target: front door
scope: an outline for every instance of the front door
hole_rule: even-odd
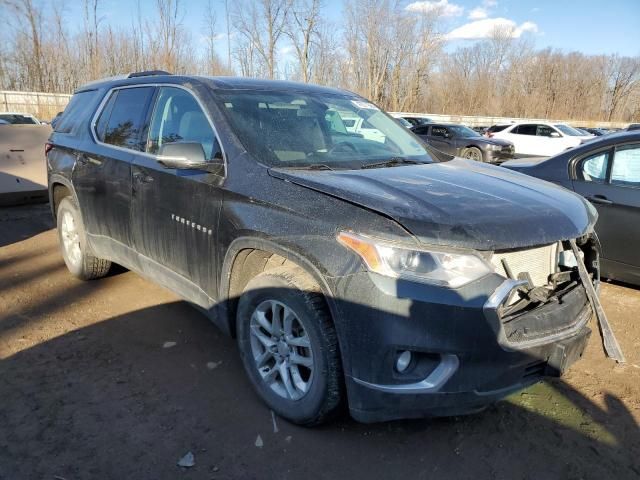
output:
[[[574,181],[574,190],[586,197],[598,210],[599,216],[596,229],[602,245],[603,273],[608,276],[626,281],[640,281],[640,250],[637,246],[640,239],[640,144],[628,144],[611,149],[594,153],[580,161],[577,168],[578,177]]]
[[[155,274],[168,274],[173,278],[166,278],[164,283],[177,281],[183,285],[170,285],[185,297],[203,307],[210,307],[209,302],[217,297],[216,261],[214,243],[222,199],[222,185],[223,177],[200,170],[183,170],[167,168],[156,161],[161,145],[174,142],[196,142],[202,144],[207,160],[222,156],[221,149],[213,128],[204,110],[192,92],[180,87],[164,86],[159,89],[149,126],[145,154],[137,155],[132,168],[133,189],[131,221],[137,250],[148,260],[145,268],[153,270],[157,266]],[[182,287],[191,283],[196,290],[186,291]]]

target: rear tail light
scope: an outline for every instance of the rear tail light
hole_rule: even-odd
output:
[[[46,156],[51,150],[52,150],[54,145],[50,143],[46,142],[48,143],[45,143],[45,148],[44,150]]]

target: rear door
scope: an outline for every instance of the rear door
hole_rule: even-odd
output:
[[[599,215],[596,229],[602,245],[602,256],[606,263],[602,270],[611,270],[608,275],[622,280],[633,281],[628,275],[629,267],[640,268],[640,250],[637,246],[640,241],[640,144],[629,144],[595,152],[579,160],[574,187],[575,191],[583,195],[597,208]]]
[[[216,276],[216,263],[214,242],[222,200],[222,189],[224,177],[199,170],[185,170],[166,168],[156,160],[161,145],[174,142],[196,142],[201,144],[207,158],[222,157],[222,151],[212,124],[203,107],[193,92],[179,86],[161,86],[157,95],[153,112],[150,116],[145,152],[136,156],[132,170],[133,185],[132,212],[131,221],[137,250],[149,260],[145,266],[151,274],[169,273],[183,285],[188,284],[184,280],[196,286],[210,298],[215,298],[217,289]],[[207,300],[194,290],[184,291],[179,284],[171,284],[174,289],[190,300],[204,307],[208,307]]]
[[[516,154],[527,155],[541,155],[540,148],[537,139],[537,124],[522,124],[516,126],[506,135],[502,135],[502,138],[506,138],[514,143]]]
[[[118,252],[109,251],[107,256],[116,260],[122,255],[127,255],[127,247],[133,246],[129,219],[131,196],[131,165],[135,152],[144,149],[144,143],[141,139],[143,121],[152,99],[154,87],[144,86],[113,88],[105,96],[92,122],[91,128],[93,139],[78,146],[74,152],[76,157],[72,177],[73,183],[79,200],[84,222],[90,241],[94,247],[105,249],[111,247],[107,243],[119,246]]]

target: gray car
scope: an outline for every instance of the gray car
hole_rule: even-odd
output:
[[[430,124],[413,127],[412,131],[436,149],[448,154],[487,163],[499,164],[514,157],[515,148],[511,142],[501,139],[486,138],[466,126],[453,124]]]

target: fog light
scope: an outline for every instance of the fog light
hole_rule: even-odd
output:
[[[404,372],[410,364],[412,359],[412,355],[410,351],[404,351],[398,355],[396,362],[396,370],[400,373]]]

